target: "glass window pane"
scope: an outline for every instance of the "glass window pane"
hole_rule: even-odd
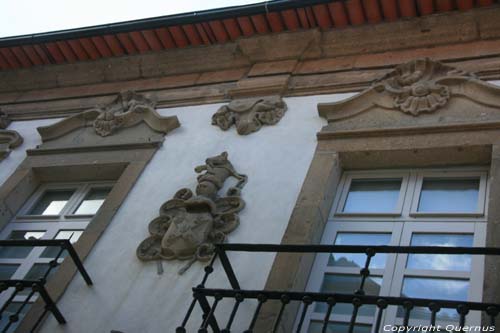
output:
[[[327,326],[326,333],[348,333],[349,329],[349,324],[345,323],[329,323]],[[312,321],[308,329],[307,333],[322,333],[323,322]],[[371,329],[371,326],[367,325],[355,324],[353,332],[356,333],[370,333]]]
[[[418,208],[418,212],[439,212],[443,213],[472,212],[476,212],[478,207],[478,198],[480,179],[424,179],[422,186]]]
[[[27,247],[22,247],[0,247],[0,258],[26,258],[34,247],[26,246]],[[11,232],[7,239],[10,240],[25,240],[40,239],[44,235],[44,231],[32,231],[16,230]]]
[[[41,198],[29,213],[31,215],[55,215],[59,214],[66,204],[74,192],[74,190],[52,190],[44,193]]]
[[[471,255],[455,255],[433,254],[410,254],[408,257],[407,267],[414,269],[448,270],[470,271],[471,267]],[[411,246],[432,246],[455,247],[472,247],[473,243],[473,235],[469,234],[412,234]]]
[[[374,246],[379,245],[389,245],[391,238],[391,233],[348,233],[342,232],[337,234],[334,245],[370,245]],[[360,268],[364,267],[367,256],[362,253],[339,253],[330,255],[328,265],[333,266],[351,267]],[[371,260],[369,268],[384,268],[386,260],[386,254],[376,254]]]
[[[347,198],[343,208],[343,212],[350,213],[389,213],[394,212],[397,206],[402,180],[400,179],[356,179],[351,182]]]
[[[353,293],[360,288],[361,276],[355,275],[325,274],[322,286],[320,291],[326,293],[338,293],[355,294]],[[364,290],[366,295],[379,295],[382,282],[382,278],[378,277],[368,277],[365,282]],[[354,307],[350,304],[344,304],[338,303],[333,309],[332,314],[338,314],[351,315]],[[361,307],[358,312],[359,315],[372,316],[375,312],[375,305],[366,305]],[[327,308],[327,304],[323,303],[317,303],[315,309],[316,312],[326,312]]]
[[[30,270],[28,272],[24,278],[24,279],[29,280],[37,280],[44,277],[50,266],[49,264],[41,263],[39,264],[34,264]],[[51,274],[55,271],[52,269]]]
[[[452,279],[426,278],[407,277],[404,278],[401,296],[406,297],[438,299],[461,301],[466,301],[469,287],[469,281],[464,280]],[[460,317],[455,309],[441,309],[437,314],[437,318],[443,320],[456,320]],[[430,319],[431,312],[427,309],[417,307],[412,310],[410,317],[414,319]],[[399,307],[398,312],[398,317],[404,317],[404,311],[402,307]]]
[[[10,279],[15,272],[19,266],[20,265],[12,264],[0,264],[0,279],[2,280],[6,280]]]
[[[96,189],[92,189],[85,198],[76,210],[74,214],[79,215],[92,215],[96,213],[100,208],[111,189],[109,188],[100,188]]]
[[[76,243],[76,242],[79,238],[83,232],[83,230],[63,230],[59,231],[54,239],[69,239],[72,244]],[[41,257],[46,258],[55,258],[59,252],[61,247],[51,246],[50,247],[46,247],[41,256]],[[67,251],[65,251],[61,254],[60,258],[63,258],[67,256]]]

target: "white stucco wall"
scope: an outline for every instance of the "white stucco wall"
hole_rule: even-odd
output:
[[[68,323],[62,327],[49,315],[41,332],[109,332],[113,329],[127,333],[144,332],[173,332],[182,320],[191,301],[191,288],[201,282],[203,265],[196,263],[181,277],[176,273],[185,264],[181,262],[163,262],[164,273],[158,276],[156,263],[145,263],[138,260],[135,254],[137,245],[148,235],[147,225],[156,216],[162,203],[171,198],[182,187],[195,188],[197,175],[193,169],[207,158],[227,150],[230,159],[237,171],[248,175],[248,182],[242,191],[242,197],[246,202],[246,207],[240,214],[240,225],[228,238],[228,242],[261,243],[279,243],[282,237],[312,158],[316,145],[316,134],[327,122],[318,116],[316,107],[318,102],[331,102],[350,97],[352,94],[331,95],[285,98],[289,110],[277,125],[263,127],[260,131],[247,136],[238,136],[234,128],[225,132],[211,125],[211,116],[222,104],[172,108],[158,110],[163,116],[176,115],[181,123],[181,127],[170,133],[142,174],[106,230],[84,263],[94,282],[94,287],[87,287],[77,274],[58,304]],[[263,288],[275,255],[231,253],[230,257],[242,287],[246,289]],[[51,122],[47,121],[13,123],[12,128],[18,130],[26,139],[25,145],[1,164],[0,179],[4,181],[24,156],[24,149],[38,144],[34,127]],[[255,303],[245,301],[233,329],[238,333],[248,326]],[[227,280],[221,267],[217,265],[209,280],[208,286],[227,287]],[[217,311],[219,320],[224,323],[232,305],[232,301],[222,303]],[[199,325],[200,314],[196,313],[193,322]],[[188,332],[197,332],[197,326],[191,326]]]
[[[49,125],[60,120],[61,119],[46,119],[44,120],[20,121],[12,122],[7,129],[17,131],[23,138],[23,144],[20,146],[12,150],[8,156],[2,161],[0,161],[0,184],[3,184],[25,158],[26,156],[26,150],[34,148],[39,144],[41,144],[41,140],[36,128],[40,126],[44,126]]]

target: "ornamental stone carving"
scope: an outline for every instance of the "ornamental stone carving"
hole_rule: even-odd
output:
[[[161,117],[155,110],[155,102],[140,94],[130,91],[126,91],[121,93],[110,103],[106,105],[101,105],[82,112],[74,116],[69,117],[53,125],[37,128],[44,142],[50,140],[60,137],[79,128],[92,127],[97,135],[103,137],[110,136],[118,132],[122,129],[132,127],[143,122],[156,132],[167,133],[171,130],[180,126],[177,117]]]
[[[374,89],[379,92],[386,92],[393,97],[393,102],[395,107],[404,112],[416,116],[423,112],[432,112],[444,106],[450,100],[450,91],[449,87],[439,82],[453,76],[456,76],[469,78],[474,76],[463,71],[459,71],[454,68],[426,58],[424,59],[418,59],[398,66],[392,71],[375,82]]]
[[[200,174],[197,178],[198,184],[194,196],[190,189],[184,188],[178,191],[171,200],[166,201],[161,207],[159,216],[151,221],[148,228],[151,235],[139,244],[136,253],[138,258],[143,261],[160,260],[188,260],[187,264],[178,273],[182,274],[195,260],[204,261],[210,260],[214,252],[213,243],[220,243],[224,241],[227,235],[235,229],[239,224],[238,212],[244,208],[245,204],[240,196],[240,192],[247,180],[247,176],[237,172],[229,161],[227,151],[217,156],[207,158],[204,165],[198,166],[193,170]],[[239,182],[227,191],[226,196],[219,197],[218,193],[228,177],[235,177]]]
[[[0,110],[0,129],[6,129],[11,122],[7,114],[6,114]]]
[[[0,111],[0,161],[7,157],[11,150],[19,146],[23,143],[23,139],[21,135],[17,131],[11,130],[6,129],[11,122],[6,113]]]
[[[223,130],[227,130],[234,124],[239,135],[247,135],[257,131],[264,125],[274,125],[280,121],[287,109],[285,102],[279,96],[272,96],[274,97],[254,98],[235,100],[226,105],[221,107],[212,117],[212,124],[218,126]]]
[[[132,91],[125,91],[127,92],[120,93],[114,101],[107,105],[98,107],[94,109],[89,110],[89,112],[96,111],[99,113],[93,123],[93,126],[97,134],[104,137],[112,134],[116,131],[123,127],[130,127],[142,121],[146,113],[152,112],[155,108],[155,102],[147,98]]]
[[[329,121],[317,136],[320,141],[341,138],[383,137],[388,139],[390,135],[398,135],[449,132],[456,132],[473,129],[478,131],[500,128],[500,87],[479,79],[472,74],[429,59],[418,59],[398,66],[363,91],[348,98],[333,102],[318,104],[319,115]]]

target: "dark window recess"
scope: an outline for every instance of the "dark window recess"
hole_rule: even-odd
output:
[[[30,301],[36,293],[42,299],[45,304],[45,310],[37,320],[31,331],[34,331],[41,322],[49,310],[60,324],[66,323],[65,319],[47,291],[45,287],[46,281],[55,271],[59,264],[58,260],[63,257],[61,256],[67,251],[87,285],[92,285],[92,282],[82,263],[70,241],[66,239],[58,240],[40,240],[36,239],[24,240],[16,239],[14,240],[0,240],[0,247],[17,247],[21,248],[44,247],[49,247],[58,248],[58,251],[53,260],[48,264],[35,264],[23,280],[18,280],[10,279],[11,273],[5,264],[1,272],[0,287],[0,293],[10,293],[7,301],[1,306],[0,311],[1,320],[0,325],[0,333],[12,332],[26,313],[31,305]],[[26,295],[24,302],[14,302],[15,295]]]
[[[252,332],[263,303],[274,302],[281,304],[281,309],[275,321],[271,332],[277,332],[285,308],[292,302],[299,302],[303,304],[296,332],[301,332],[309,306],[316,306],[325,309],[323,321],[312,320],[310,328],[313,332],[370,332],[369,327],[360,326],[356,321],[362,306],[377,310],[373,322],[376,333],[383,332],[382,318],[388,306],[398,306],[399,310],[398,315],[403,318],[402,325],[408,327],[410,319],[414,315],[419,318],[423,309],[429,313],[428,319],[430,325],[436,325],[436,318],[442,312],[455,311],[459,320],[459,326],[463,327],[470,312],[480,311],[489,325],[493,326],[500,311],[500,304],[433,299],[429,298],[397,297],[370,294],[369,290],[370,280],[376,278],[371,276],[368,268],[373,257],[377,254],[450,255],[500,255],[500,248],[458,247],[415,246],[385,246],[319,245],[284,245],[262,244],[215,244],[216,252],[206,269],[201,284],[193,288],[193,299],[179,327],[176,328],[176,333],[186,333],[186,326],[190,321],[199,326],[198,332],[208,332],[209,327],[213,332],[229,332],[241,303],[249,299],[258,301],[257,306],[249,321],[249,328],[244,332]],[[366,258],[364,265],[360,270],[357,289],[350,293],[339,293],[334,290],[330,293],[262,290],[247,290],[241,287],[227,255],[228,251],[242,252],[335,253],[363,254]],[[219,259],[231,286],[229,289],[206,288],[207,280],[214,269],[214,262]],[[344,323],[336,323],[331,320],[332,311],[339,306],[345,309],[349,305],[351,321]],[[217,305],[222,302],[232,302],[233,307],[229,317],[224,323],[217,319]],[[200,317],[193,315],[195,306],[200,306],[203,313]],[[220,317],[227,318],[226,313]]]

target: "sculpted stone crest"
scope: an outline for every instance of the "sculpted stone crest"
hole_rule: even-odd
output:
[[[21,135],[17,131],[11,130],[6,129],[11,122],[7,115],[0,110],[0,161],[7,157],[7,156],[11,150],[19,146],[23,143],[23,139]]]
[[[207,159],[205,164],[195,168],[196,173],[200,173],[197,179],[196,196],[187,187],[178,191],[171,200],[166,201],[161,207],[159,216],[151,221],[148,226],[150,236],[140,243],[137,249],[137,257],[141,260],[147,261],[154,260],[189,260],[188,264],[178,273],[182,274],[195,260],[206,261],[212,257],[214,250],[213,243],[223,242],[228,234],[234,230],[239,224],[238,212],[242,210],[245,204],[240,195],[240,191],[246,183],[247,176],[237,173],[228,158],[228,154],[224,153]],[[236,186],[229,188],[225,196],[219,198],[218,193],[229,176],[238,179]]]
[[[474,77],[463,71],[459,71],[452,67],[425,58],[415,60],[398,66],[392,71],[375,82],[374,87],[377,92],[386,92],[393,96],[393,102],[395,107],[404,112],[416,116],[423,112],[432,112],[445,105],[450,100],[450,88],[444,84],[441,84],[441,80],[445,80],[451,76],[468,77]]]
[[[279,97],[275,96],[272,97],[243,99],[239,100],[235,100],[226,105],[221,107],[212,117],[212,124],[218,126],[223,130],[228,130],[234,124],[239,135],[247,135],[257,131],[264,125],[273,125],[279,122],[287,109],[285,102]]]

